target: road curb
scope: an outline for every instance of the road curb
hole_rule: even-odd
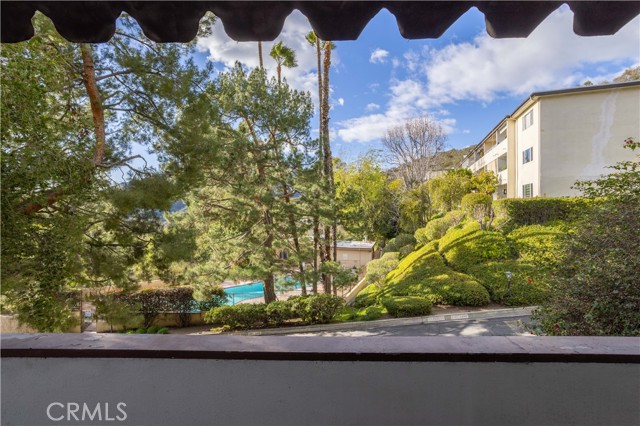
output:
[[[528,307],[510,308],[485,311],[475,311],[417,317],[379,320],[317,325],[297,327],[275,328],[271,329],[240,331],[231,333],[237,335],[248,335],[252,336],[271,335],[279,335],[333,331],[365,330],[386,327],[394,327],[412,325],[442,323],[476,320],[517,317],[530,315],[537,306],[530,306]]]

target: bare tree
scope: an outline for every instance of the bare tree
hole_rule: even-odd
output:
[[[383,144],[390,153],[408,189],[413,188],[430,178],[430,173],[437,169],[437,157],[444,149],[447,138],[441,125],[430,117],[426,116],[408,120],[404,125],[397,126],[388,130],[383,138]]]

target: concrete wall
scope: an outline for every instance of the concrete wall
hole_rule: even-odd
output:
[[[4,333],[8,334],[13,333],[36,333],[38,331],[27,325],[20,324],[16,317],[12,315],[0,315],[0,333]],[[81,317],[81,312],[74,312],[74,316],[77,320],[77,324],[73,326],[65,332],[70,333],[81,333],[81,327],[80,323]]]
[[[634,159],[634,153],[622,147],[625,139],[629,137],[640,138],[640,88],[634,87],[623,89],[577,93],[569,95],[542,98],[540,102],[542,170],[540,195],[551,196],[579,195],[577,191],[570,189],[576,180],[593,179],[612,172],[607,167],[621,161]]]
[[[110,424],[125,425],[413,425],[638,425],[640,421],[640,369],[638,365],[638,339],[626,340],[623,349],[609,338],[462,338],[448,337],[422,338],[372,337],[347,339],[334,337],[147,336],[95,335],[89,342],[50,340],[51,350],[44,347],[47,335],[36,340],[2,338],[2,425]],[[64,415],[69,402],[94,409],[99,404],[104,421],[53,421],[47,415],[47,408],[54,403],[49,412],[54,419]],[[106,403],[112,418],[126,412],[126,419],[105,421]],[[115,347],[109,342],[122,342]]]
[[[162,313],[155,318],[152,325],[159,327],[175,327],[179,326],[179,319],[177,313]],[[106,321],[98,320],[96,324],[96,332],[111,332],[113,328]],[[193,326],[205,324],[202,313],[194,313],[190,314],[191,318],[190,326]],[[141,324],[129,324],[126,328],[136,328],[141,326]],[[117,331],[120,327],[114,327],[113,330]]]

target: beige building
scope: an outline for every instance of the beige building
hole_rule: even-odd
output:
[[[577,191],[571,188],[576,180],[593,179],[610,172],[607,167],[621,161],[633,159],[633,152],[623,148],[623,141],[631,136],[637,140],[640,136],[640,81],[534,93],[511,114],[498,123],[480,143],[466,156],[461,165],[475,173],[484,170],[496,172],[500,184],[493,198],[517,198],[541,196],[555,197],[578,195]]]
[[[337,241],[337,261],[346,268],[361,268],[374,258],[375,251],[374,250],[374,242],[348,241]]]

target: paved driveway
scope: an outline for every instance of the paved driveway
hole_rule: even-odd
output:
[[[530,323],[530,316],[521,316],[517,317],[489,319],[483,319],[452,321],[397,326],[389,327],[371,328],[364,330],[322,331],[307,333],[292,333],[289,335],[298,336],[433,336],[437,335],[444,336],[527,336],[532,335],[524,329],[523,323]]]

